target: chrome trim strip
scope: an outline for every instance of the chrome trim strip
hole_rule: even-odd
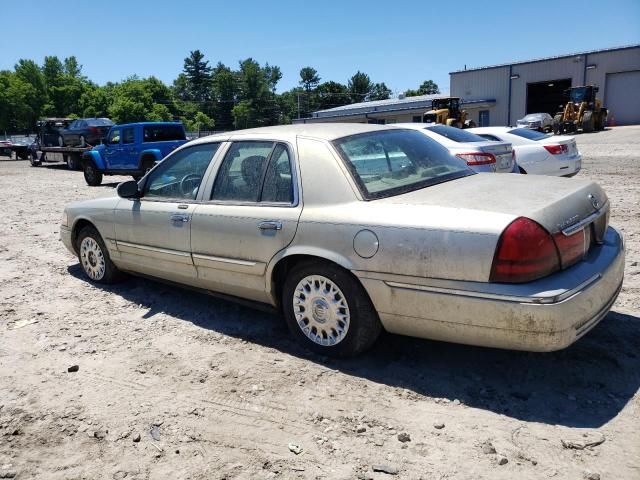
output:
[[[123,246],[142,250],[155,252],[172,255],[183,257],[190,257],[190,253],[186,252],[178,251],[167,249],[160,248],[137,244],[121,241],[117,241],[117,246]]]
[[[586,217],[577,223],[570,226],[562,230],[562,233],[566,236],[570,236],[576,233],[584,227],[592,222],[596,219],[605,214],[607,210],[609,205],[609,200],[597,211]]]
[[[573,296],[586,288],[601,278],[603,276],[598,273],[579,285],[558,295],[550,296],[519,296],[496,294],[490,293],[447,288],[419,285],[415,285],[389,281],[383,282],[387,285],[393,288],[397,288],[443,294],[460,296],[490,300],[496,300],[515,303],[548,304],[559,303]]]
[[[212,261],[232,264],[246,266],[256,266],[257,262],[243,260],[223,257],[219,257],[207,255],[199,254],[193,254],[193,259],[199,259]]]

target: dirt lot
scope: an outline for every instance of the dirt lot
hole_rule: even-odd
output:
[[[310,355],[292,342],[281,318],[206,296],[135,278],[113,287],[96,287],[84,279],[77,261],[58,241],[58,222],[66,202],[113,194],[116,182],[125,178],[107,177],[102,187],[87,188],[81,174],[56,165],[32,169],[27,162],[0,159],[0,201],[4,212],[0,236],[0,478],[93,479],[259,479],[263,478],[346,479],[362,478],[459,479],[640,479],[640,180],[639,167],[640,127],[619,127],[612,130],[577,137],[585,167],[577,178],[593,178],[605,187],[612,203],[612,223],[624,232],[627,243],[626,280],[621,294],[610,315],[574,347],[552,354],[532,354],[470,347],[384,335],[372,352],[353,360],[337,361]],[[300,446],[302,453],[292,453],[289,444]],[[76,373],[66,372],[70,365],[80,366]],[[373,471],[376,465],[389,473]]]

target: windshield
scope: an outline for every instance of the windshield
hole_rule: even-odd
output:
[[[458,142],[470,143],[479,142],[483,142],[486,140],[481,137],[477,135],[458,128],[442,125],[437,125],[433,126],[427,127],[425,129],[443,136],[453,141]]]
[[[418,131],[397,129],[393,131],[379,131],[351,136],[336,140],[334,143],[366,199],[373,199],[391,196],[473,174],[464,161],[452,156],[446,148]]]
[[[541,120],[542,115],[538,113],[534,114],[530,114],[525,116],[522,120],[525,121],[537,121]]]
[[[522,137],[531,140],[538,141],[550,137],[550,135],[541,133],[537,131],[529,129],[523,128],[511,129],[508,133]]]
[[[570,91],[570,100],[574,103],[580,103],[586,100],[588,100],[588,87],[582,87],[578,88],[575,88],[571,90]]]
[[[111,126],[114,124],[113,123],[110,119],[106,118],[97,118],[95,119],[87,119],[86,121],[89,126]]]

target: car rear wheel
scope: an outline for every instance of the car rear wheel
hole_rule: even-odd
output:
[[[295,266],[286,278],[282,294],[282,304],[284,315],[290,330],[296,338],[308,348],[320,354],[337,357],[353,356],[366,350],[374,344],[382,329],[377,313],[363,287],[349,272],[333,264],[318,262],[304,262]]]
[[[90,280],[99,283],[110,284],[122,279],[122,274],[112,262],[103,240],[97,230],[92,226],[85,226],[79,233],[77,241],[77,247],[78,257],[84,272]]]
[[[103,176],[101,172],[98,171],[95,165],[92,161],[86,161],[83,170],[84,176],[86,183],[90,186],[97,186],[101,184]]]

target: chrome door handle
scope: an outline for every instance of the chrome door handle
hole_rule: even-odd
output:
[[[277,231],[282,230],[282,223],[279,221],[263,221],[258,224],[258,228],[261,230],[275,230]]]
[[[188,222],[189,220],[189,215],[174,213],[176,214],[172,214],[170,218],[172,222]]]

